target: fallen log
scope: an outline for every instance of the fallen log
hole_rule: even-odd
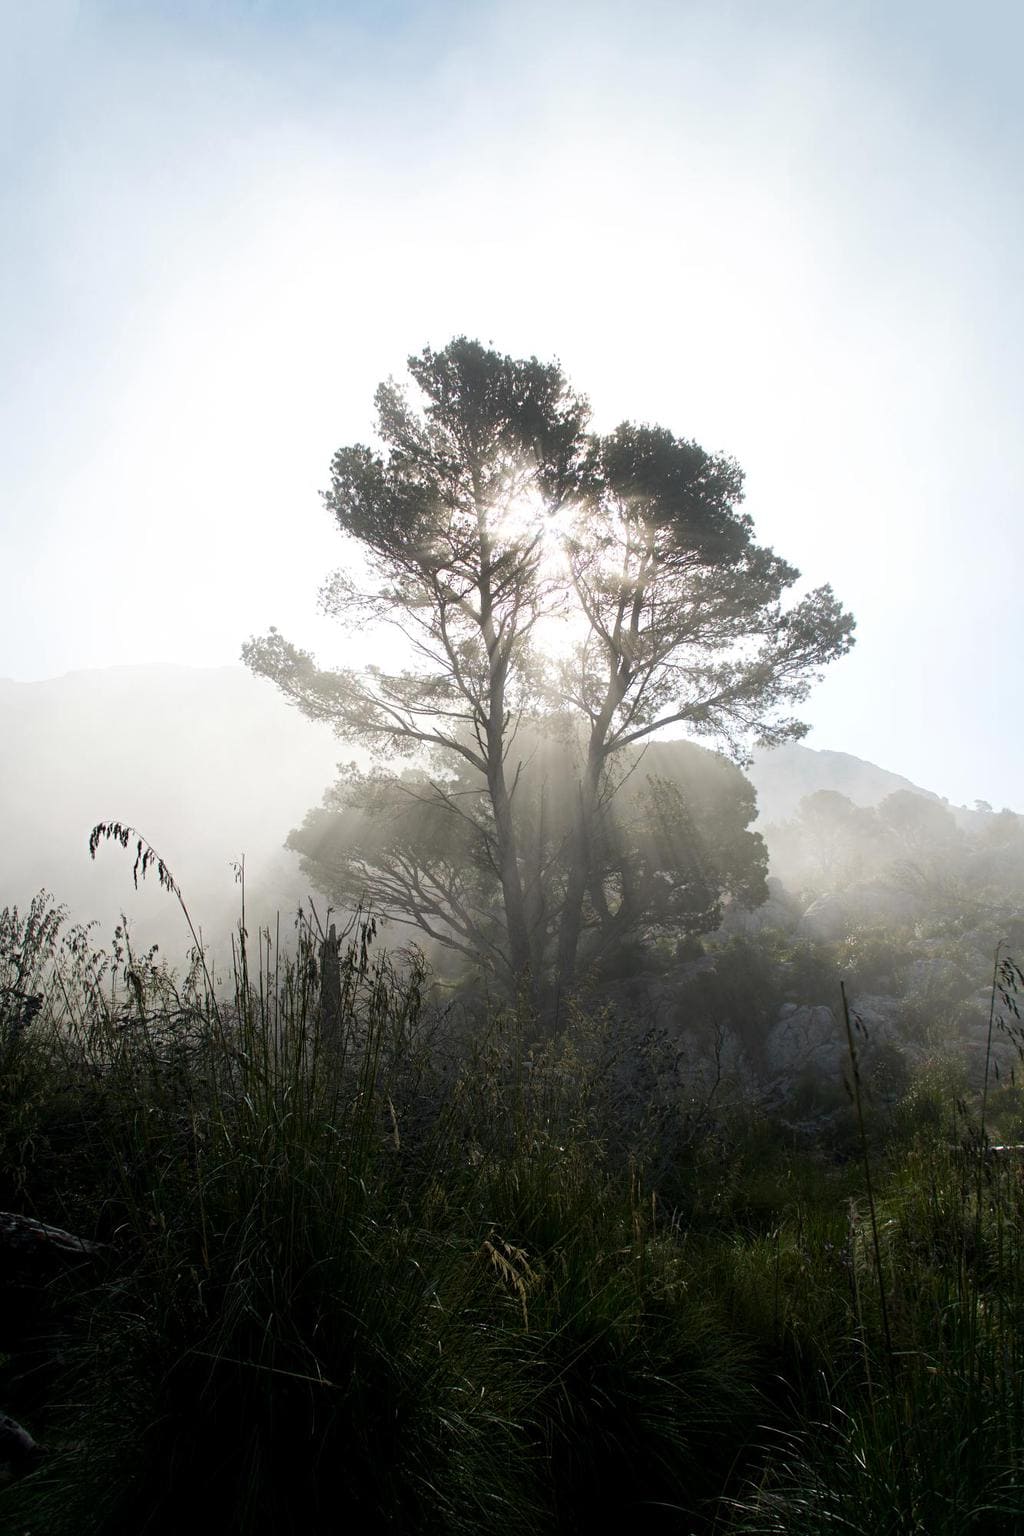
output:
[[[30,1217],[10,1212],[0,1212],[0,1270],[4,1267],[5,1261],[11,1259],[30,1268],[64,1264],[77,1259],[95,1257],[109,1250],[107,1245],[86,1239]]]
[[[6,1462],[19,1469],[43,1455],[43,1449],[17,1421],[5,1413],[0,1412],[0,1462]]]

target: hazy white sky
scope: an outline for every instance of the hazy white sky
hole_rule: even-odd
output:
[[[1013,3],[944,4],[941,0],[526,1],[0,0],[0,499],[0,675],[26,679],[127,662],[233,663],[244,638],[273,624],[326,660],[356,660],[316,611],[316,591],[343,551],[318,498],[334,448],[369,435],[373,387],[411,352],[464,332],[516,353],[559,358],[606,428],[626,416],[657,421],[741,461],[757,532],[817,584],[828,579],[859,620],[858,645],[811,697],[809,744],[867,756],[958,801],[981,797],[1024,810],[1020,616],[1024,318],[1021,293],[1024,9]]]

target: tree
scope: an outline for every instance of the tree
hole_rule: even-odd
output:
[[[891,859],[887,831],[875,808],[860,806],[838,791],[823,789],[802,797],[795,817],[771,827],[765,832],[772,851],[773,870],[790,888],[807,893],[836,892],[878,875]]]
[[[554,592],[541,562],[545,522],[575,487],[587,416],[586,404],[571,393],[557,366],[506,359],[462,338],[438,354],[427,349],[408,366],[425,402],[417,414],[394,383],[382,384],[376,395],[380,435],[388,457],[358,445],[337,452],[325,501],[343,533],[358,544],[367,559],[368,581],[361,588],[339,571],[322,594],[326,611],[360,625],[378,621],[395,627],[408,643],[411,665],[393,673],[374,666],[326,674],[275,632],[244,647],[243,657],[254,671],[272,677],[311,717],[331,719],[341,739],[358,741],[387,756],[427,747],[468,766],[486,789],[491,822],[481,834],[501,888],[512,974],[524,977],[531,969],[530,922],[519,864],[518,835],[506,762],[516,723],[536,699],[529,637]]]
[[[747,829],[756,812],[753,786],[733,763],[692,743],[678,741],[631,753],[630,771],[615,796],[615,816],[602,821],[603,839],[590,853],[594,895],[583,928],[589,952],[608,964],[638,939],[664,933],[682,939],[708,931],[720,923],[723,901],[755,906],[766,898],[767,855],[762,838]],[[499,889],[485,855],[486,803],[469,770],[461,767],[441,785],[424,771],[347,773],[287,839],[315,886],[343,906],[354,906],[370,888],[390,919],[415,926],[421,934],[472,961],[483,959],[500,969],[506,941]],[[540,910],[545,927],[537,951],[547,953],[555,940],[569,872],[574,798],[571,790],[573,761],[568,742],[523,729],[531,738],[516,786],[517,820],[528,832],[520,841],[524,886],[542,891]]]
[[[797,571],[754,541],[751,519],[739,511],[743,478],[736,464],[658,428],[623,425],[606,438],[587,433],[587,403],[570,389],[557,365],[517,361],[462,338],[408,360],[417,404],[392,382],[377,391],[379,450],[355,446],[336,453],[325,502],[366,567],[365,579],[337,574],[323,591],[326,611],[354,625],[389,624],[405,639],[407,664],[328,672],[274,631],[244,647],[244,659],[312,717],[331,720],[341,738],[368,746],[386,768],[350,786],[348,805],[366,835],[374,815],[394,818],[398,805],[416,800],[414,842],[440,837],[450,855],[427,885],[408,863],[402,877],[411,912],[475,934],[473,912],[487,912],[488,943],[517,983],[541,977],[552,963],[563,985],[572,979],[583,932],[622,912],[622,925],[640,918],[641,885],[614,807],[643,744],[670,725],[725,742],[738,754],[751,739],[772,743],[805,734],[803,725],[780,711],[803,699],[821,667],[850,648],[853,623],[826,586],[786,607]],[[396,901],[399,844],[390,833],[362,861],[368,895]],[[569,817],[549,817],[544,804],[555,783],[536,771],[540,727],[564,751],[557,784]],[[557,659],[539,643],[554,616],[574,643]],[[417,757],[404,783],[392,770],[399,753]],[[618,893],[612,908],[608,868],[618,858]]]
[[[792,717],[775,718],[777,710],[805,698],[817,670],[851,646],[853,623],[826,586],[786,610],[781,599],[800,574],[769,549],[754,544],[752,519],[738,512],[744,478],[736,463],[662,429],[624,424],[609,436],[593,441],[567,549],[570,580],[589,629],[563,674],[563,689],[580,714],[585,729],[575,829],[573,876],[566,898],[560,944],[560,969],[570,975],[578,943],[603,786],[616,755],[674,724],[722,740],[739,754],[751,736],[766,746],[804,735],[807,729]]]

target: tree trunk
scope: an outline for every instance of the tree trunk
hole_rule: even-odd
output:
[[[325,1040],[335,1047],[340,1043],[343,1035],[343,1006],[340,957],[336,925],[332,923],[326,939],[321,942],[320,1000],[321,1006],[321,1022]]]
[[[488,654],[489,676],[486,716],[486,752],[488,792],[494,817],[497,870],[501,884],[509,949],[508,958],[515,987],[532,995],[533,983],[530,964],[530,940],[511,797],[505,777],[505,733],[507,725],[505,691],[511,655],[510,642],[494,624],[490,579],[490,542],[485,530],[485,518],[481,515],[481,632]]]
[[[560,992],[570,989],[574,981],[579,944],[582,932],[584,898],[591,878],[591,849],[600,778],[600,758],[592,743],[586,768],[579,784],[569,851],[569,870],[560,927],[557,966],[557,981]]]
[[[501,884],[509,947],[509,964],[517,987],[531,988],[531,963],[529,931],[518,859],[517,844],[511,801],[505,781],[503,763],[499,760],[488,775],[488,786],[495,822],[498,872]]]

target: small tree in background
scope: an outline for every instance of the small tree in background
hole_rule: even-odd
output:
[[[632,943],[664,933],[681,939],[707,932],[719,924],[724,900],[754,907],[766,898],[767,853],[762,838],[748,829],[756,811],[754,789],[735,764],[690,742],[668,742],[643,757],[635,748],[629,755],[632,768],[614,797],[615,815],[600,819],[600,840],[590,851],[591,893],[582,922],[581,949],[607,964]],[[501,969],[506,943],[500,889],[486,855],[488,828],[486,800],[466,769],[440,783],[422,770],[407,770],[399,777],[383,771],[347,773],[289,837],[287,845],[301,854],[304,873],[337,904],[352,908],[372,889],[378,906],[394,921],[406,924],[467,960]],[[538,739],[519,777],[516,793],[523,885],[539,894],[535,904],[543,926],[537,947],[542,956],[554,953],[572,862],[575,798],[574,755],[565,740]]]
[[[648,827],[662,823],[664,859],[617,812],[641,745],[671,725],[724,742],[738,755],[751,741],[776,742],[804,735],[805,726],[783,711],[802,699],[823,666],[851,647],[853,623],[826,586],[786,608],[797,571],[754,541],[751,519],[739,511],[743,477],[734,462],[656,428],[624,425],[605,438],[587,434],[587,403],[571,390],[557,365],[510,359],[461,337],[438,353],[428,349],[408,363],[418,403],[389,382],[376,393],[382,452],[359,446],[338,451],[325,501],[365,566],[365,576],[337,575],[323,593],[326,610],[360,630],[380,622],[400,631],[407,665],[326,671],[274,631],[244,647],[244,659],[312,717],[330,720],[341,738],[368,747],[381,766],[375,776],[354,780],[335,803],[355,837],[341,889],[357,875],[371,901],[507,972],[513,983],[572,982],[584,933],[638,928],[644,914],[697,900],[682,804],[668,789],[649,786]],[[402,754],[418,759],[404,782],[392,769]],[[561,619],[557,652],[538,642]]]

